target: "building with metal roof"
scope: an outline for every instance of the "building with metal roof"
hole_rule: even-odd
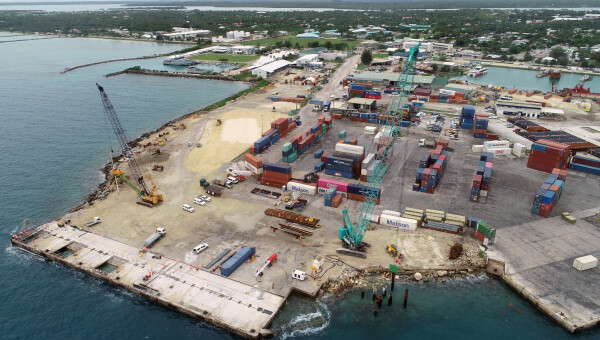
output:
[[[376,72],[363,72],[354,74],[354,79],[359,82],[363,82],[378,83],[386,85],[390,84],[394,86],[400,75],[399,73],[385,72],[378,73]],[[415,75],[413,84],[421,87],[430,88],[432,84],[435,77],[426,75]]]
[[[360,98],[356,97],[349,100],[348,99],[348,103],[353,106],[354,109],[369,110],[375,110],[376,108],[376,100],[374,99]]]
[[[314,33],[301,33],[296,35],[296,38],[301,38],[314,39],[318,39],[321,37],[318,34]]]
[[[256,76],[263,77],[261,78],[266,79],[270,76],[279,71],[289,67],[291,63],[286,60],[278,60],[259,67],[252,70],[252,74]]]

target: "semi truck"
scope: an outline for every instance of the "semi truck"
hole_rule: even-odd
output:
[[[231,190],[232,186],[232,185],[230,181],[226,181],[217,179],[215,179],[211,182],[214,184],[223,187],[230,188]]]
[[[149,247],[166,234],[166,229],[161,227],[158,227],[155,232],[151,235],[144,241],[144,245],[145,247]]]
[[[93,219],[85,223],[85,227],[90,227],[94,225],[99,224],[101,221],[100,217],[94,217]]]

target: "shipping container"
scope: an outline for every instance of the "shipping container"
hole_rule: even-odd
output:
[[[231,275],[234,271],[248,259],[255,254],[255,247],[250,248],[245,246],[232,257],[221,266],[221,274],[227,277]]]
[[[316,195],[317,191],[317,186],[304,183],[297,182],[295,181],[291,181],[287,183],[287,190],[294,191],[295,191],[309,195]]]
[[[267,171],[272,172],[276,172],[284,174],[291,174],[292,170],[291,166],[278,164],[272,163],[263,163],[263,168],[265,172]]]
[[[318,187],[327,189],[328,188],[335,187],[338,192],[347,192],[348,190],[348,183],[340,181],[323,178],[319,178],[318,183]]]
[[[575,259],[573,263],[573,267],[580,271],[589,269],[596,268],[598,264],[598,259],[595,257],[591,255],[587,255],[587,256],[580,257]]]
[[[365,147],[356,145],[346,144],[337,143],[335,147],[335,151],[340,152],[361,156],[364,155],[364,148]]]

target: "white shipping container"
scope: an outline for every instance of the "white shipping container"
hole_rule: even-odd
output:
[[[525,145],[518,143],[514,143],[513,148],[514,149],[516,149],[520,151],[525,151],[526,147]]]
[[[384,210],[383,212],[382,210],[382,215],[386,215],[395,216],[401,217],[402,214],[400,212],[388,210]]]
[[[296,191],[302,193],[310,195],[316,195],[317,191],[317,187],[306,184],[291,181],[287,183],[287,189],[292,191]]]
[[[341,152],[354,155],[362,156],[364,153],[364,146],[353,145],[340,143],[337,143],[335,147],[335,151],[337,152]]]
[[[249,162],[245,161],[245,167],[251,171],[256,174],[262,174],[263,172],[263,168],[257,168],[251,164]]]
[[[361,166],[363,169],[367,169],[371,163],[372,162],[375,160],[375,154],[373,153],[369,153],[364,159]]]
[[[591,255],[587,255],[587,256],[580,257],[575,259],[573,265],[576,269],[580,271],[590,269],[597,267],[598,263],[598,259],[595,257]]]
[[[483,151],[483,145],[473,145],[472,148],[472,152],[476,152],[479,153]]]
[[[379,224],[387,226],[396,227],[402,229],[413,230],[417,230],[417,221],[413,219],[409,219],[401,217],[381,214],[379,218]]]
[[[495,155],[510,155],[512,151],[512,149],[511,148],[507,148],[493,149],[486,150],[486,148],[484,148],[484,152],[485,151],[493,152]]]
[[[379,143],[383,134],[381,130],[380,132],[377,133],[374,138],[374,142],[375,144]]]
[[[525,154],[525,149],[519,149],[513,148],[512,150],[512,154],[516,156],[517,157],[523,157]]]
[[[509,148],[510,146],[510,142],[508,141],[499,141],[495,140],[497,141],[487,141],[483,143],[484,148],[490,149],[503,148]]]
[[[361,175],[366,175],[364,176],[368,175],[368,170],[364,168],[362,168],[361,171]]]
[[[377,127],[370,126],[366,126],[364,129],[364,133],[367,134],[374,134],[376,133]]]

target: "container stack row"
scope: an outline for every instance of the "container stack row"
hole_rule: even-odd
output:
[[[298,156],[304,153],[321,138],[325,135],[325,133],[331,129],[332,119],[321,116],[318,120],[317,124],[313,125],[304,135],[300,134],[295,136],[292,140],[282,146],[282,161],[286,163],[291,163],[297,160]]]
[[[491,175],[492,171],[494,154],[490,152],[482,152],[478,165],[478,167],[474,176],[471,191],[470,197],[470,201],[478,202],[479,197],[487,197],[489,186],[491,179]]]
[[[289,132],[296,128],[296,123],[290,118],[279,118],[271,123],[271,129],[262,134],[262,137],[254,143],[254,144],[250,149],[251,154],[259,154],[263,152],[282,138],[286,136]]]
[[[542,185],[535,195],[532,207],[531,213],[538,216],[547,217],[560,198],[566,181],[567,171],[563,169],[554,168],[552,173]]]
[[[417,172],[415,183],[413,185],[413,191],[418,191],[433,194],[438,185],[441,178],[446,168],[447,162],[448,152],[443,150],[443,145],[438,145],[435,150],[429,151],[422,157],[419,163],[419,168]]]
[[[592,156],[585,157],[581,156],[573,156],[569,168],[574,170],[583,172],[591,174],[600,175],[600,159]]]
[[[356,201],[363,202],[368,195],[369,187],[358,184],[349,183],[330,179],[322,177],[318,179],[318,192],[324,194],[327,189],[334,188],[336,189],[336,193],[346,197],[347,199]],[[381,192],[379,188],[375,192],[375,196],[377,197],[376,204],[380,204],[380,196]]]
[[[489,121],[487,117],[489,117],[487,115],[483,114],[476,114],[475,117],[474,124],[474,128],[473,130],[475,139],[476,138],[486,138],[487,136],[487,130]]]
[[[364,83],[357,83],[349,85],[348,94],[349,99],[353,97],[364,98],[377,99],[381,99],[381,91],[374,91],[372,84]]]
[[[460,121],[460,127],[463,129],[467,129],[469,130],[473,128],[474,119],[475,115],[475,108],[471,105],[463,105],[461,112]]]
[[[292,168],[287,165],[271,163],[263,163],[263,171],[261,180],[261,184],[278,188],[283,188],[291,180],[292,176]]]
[[[324,172],[328,175],[352,179],[352,178],[357,179],[361,176],[361,167],[362,163],[365,158],[365,147],[357,145],[358,140],[349,138],[338,142],[335,147],[335,151],[332,153],[323,154],[322,156],[324,164]]]
[[[551,173],[554,168],[566,169],[568,162],[568,158],[571,156],[570,145],[541,139],[532,144],[528,160],[527,167],[544,172]]]

